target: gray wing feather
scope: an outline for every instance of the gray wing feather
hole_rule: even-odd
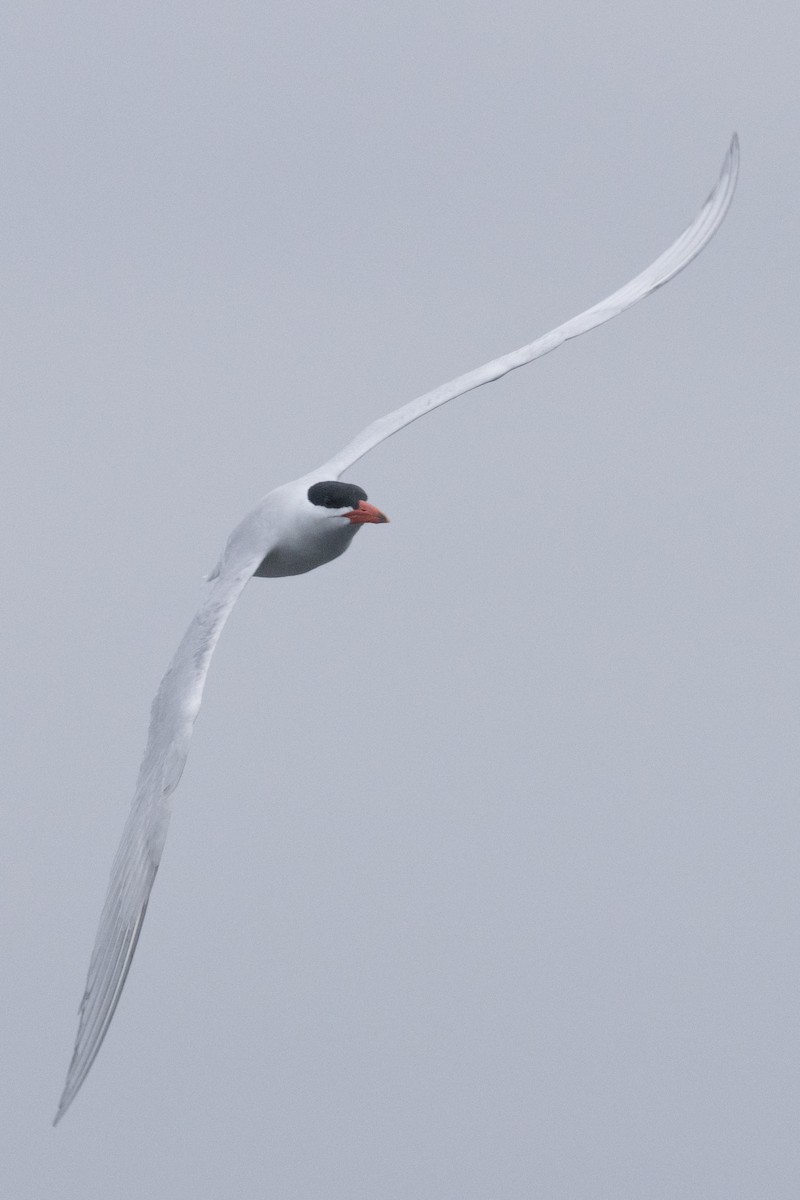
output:
[[[79,1030],[54,1125],[63,1116],[81,1086],[101,1046],[119,1000],[133,958],[164,845],[171,813],[171,796],[178,784],[187,758],[194,721],[198,713],[211,656],[228,615],[263,554],[263,547],[256,556],[232,555],[238,562],[223,561],[221,570],[183,638],[163,678],[152,705],[147,744],[129,817],[112,867],[109,886],[91,958],[85,991],[79,1011]]]
[[[496,359],[419,397],[369,425],[319,470],[324,477],[335,478],[378,444],[415,420],[443,404],[502,376],[550,352],[568,340],[587,332],[618,315],[668,282],[696,257],[713,236],[724,218],[733,197],[738,173],[739,157],[738,137],[734,134],[722,166],[718,182],[695,220],[666,251],[641,273],[607,298],[526,346]]]

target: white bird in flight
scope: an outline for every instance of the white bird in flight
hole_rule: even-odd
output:
[[[286,576],[305,573],[343,554],[362,525],[389,520],[369,502],[363,488],[340,481],[340,476],[375,446],[428,412],[546,354],[567,341],[605,323],[668,282],[697,256],[717,231],[731,203],[736,184],[739,157],[738,140],[734,134],[715,187],[694,221],[658,259],[612,295],[531,343],[444,384],[370,424],[332,458],[311,473],[269,492],[232,532],[216,567],[209,577],[209,589],[169,665],[153,701],[147,742],[132,806],[114,862],[80,1009],[76,1042],[54,1124],[63,1116],[85,1079],[106,1034],[131,965],[168,830],[173,796],[184,767],[212,653],[229,614],[249,578]]]

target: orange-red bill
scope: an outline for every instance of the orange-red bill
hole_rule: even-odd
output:
[[[373,505],[365,501],[360,501],[357,508],[351,512],[344,514],[349,521],[354,524],[371,523],[388,523],[389,518]]]

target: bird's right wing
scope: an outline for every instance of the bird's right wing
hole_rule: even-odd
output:
[[[141,764],[135,796],[112,868],[109,886],[91,958],[85,991],[79,1012],[79,1027],[73,1054],[54,1124],[60,1120],[81,1086],[99,1050],[114,1013],[132,961],[162,853],[171,813],[171,795],[177,786],[186,761],[193,725],[199,709],[210,659],[225,622],[238,597],[263,556],[264,549],[242,551],[229,543],[232,553],[224,557],[217,576],[176,651],[153,701],[146,751]]]
[[[739,159],[738,137],[734,134],[722,166],[717,183],[697,217],[665,252],[636,277],[602,301],[526,346],[487,363],[421,396],[370,424],[338,453],[319,468],[316,474],[321,478],[336,478],[371,449],[418,418],[447,402],[492,381],[550,352],[568,340],[584,333],[611,319],[664,285],[691,262],[707,244],[722,223],[733,197],[737,179]]]

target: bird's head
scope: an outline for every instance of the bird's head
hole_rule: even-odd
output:
[[[378,509],[367,502],[367,494],[363,489],[353,484],[336,481],[322,481],[314,484],[308,489],[307,497],[312,506],[318,509],[321,515],[345,520],[354,526],[369,523],[387,523],[389,519]]]

